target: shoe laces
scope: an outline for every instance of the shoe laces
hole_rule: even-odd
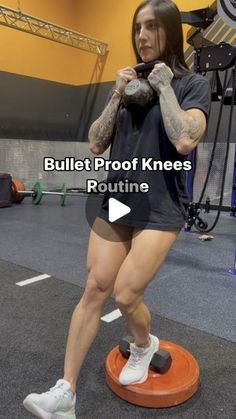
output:
[[[70,392],[64,388],[64,384],[62,383],[57,383],[54,387],[50,388],[50,390],[44,394],[49,394],[49,395],[54,397],[56,399],[60,399],[62,397],[67,399],[70,398]]]
[[[143,355],[147,354],[146,353],[146,349],[148,348],[140,348],[137,347],[133,344],[131,344],[130,349],[131,349],[130,352],[129,363],[129,367],[134,368],[135,368],[139,365],[142,364]]]

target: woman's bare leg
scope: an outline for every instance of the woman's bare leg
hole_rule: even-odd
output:
[[[85,291],[79,303],[73,313],[68,336],[64,368],[64,379],[68,381],[71,385],[72,390],[76,391],[76,384],[81,367],[91,345],[96,337],[99,327],[101,315],[104,304],[113,291],[115,279],[121,265],[130,250],[130,246],[131,240],[127,240],[127,233],[132,237],[132,229],[121,226],[114,226],[106,223],[104,226],[108,231],[109,235],[109,241],[99,236],[93,231],[91,232],[88,249],[87,263],[88,269],[88,279]],[[100,218],[97,222],[104,223]]]
[[[154,230],[143,230],[133,237],[130,251],[120,268],[116,281],[115,286],[116,302],[122,313],[125,316],[129,330],[134,338],[137,346],[148,346],[149,342],[149,336],[151,324],[151,316],[148,308],[142,301],[142,297],[145,289],[151,281],[160,268],[177,237],[179,232],[158,231]]]

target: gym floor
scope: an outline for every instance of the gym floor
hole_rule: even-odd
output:
[[[235,389],[236,385],[236,277],[227,272],[233,267],[236,238],[235,218],[223,213],[217,226],[210,234],[214,235],[214,240],[202,242],[198,238],[200,234],[181,232],[162,269],[145,293],[145,300],[152,313],[152,332],[162,339],[177,343],[191,352],[198,361],[201,371],[200,388],[196,395],[182,405],[166,409],[153,409],[138,407],[119,399],[107,386],[105,380],[104,362],[109,352],[128,331],[121,316],[110,322],[101,321],[101,327],[84,365],[78,384],[77,415],[84,419],[97,418],[101,419],[158,418],[233,419],[236,415]],[[20,205],[0,209],[0,239],[1,321],[1,366],[0,419],[32,419],[22,406],[22,402],[27,393],[47,391],[63,373],[63,363],[68,327],[73,309],[83,293],[86,279],[86,254],[89,230],[85,215],[86,196],[70,198],[65,207],[60,207],[53,197],[44,197],[40,206],[32,206],[29,197]],[[112,297],[105,306],[104,315],[117,310]],[[39,281],[24,284],[20,282],[43,275],[47,275]],[[215,214],[201,216],[211,224]]]

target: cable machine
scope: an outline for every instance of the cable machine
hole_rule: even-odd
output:
[[[209,72],[213,72],[211,87],[211,91],[212,101],[216,101],[220,102],[220,107],[209,165],[201,194],[198,202],[193,202],[193,187],[197,158],[196,150],[193,151],[189,157],[193,165],[193,169],[187,178],[189,195],[192,201],[188,210],[188,218],[186,221],[185,230],[189,232],[194,225],[199,232],[209,233],[216,226],[220,216],[221,211],[229,211],[231,216],[236,216],[236,144],[235,147],[234,166],[233,181],[231,199],[231,206],[223,206],[223,200],[226,174],[232,128],[233,115],[236,102],[236,47],[224,42],[217,45],[208,39],[204,38],[202,31],[212,24],[217,13],[219,4],[215,1],[210,7],[189,12],[181,12],[182,23],[187,23],[193,26],[188,33],[187,42],[194,47],[195,52],[194,63],[194,71],[205,75]],[[220,125],[222,121],[223,110],[225,106],[230,106],[230,110],[226,136],[226,149],[224,159],[223,170],[220,188],[220,196],[219,205],[212,205],[210,197],[207,198],[205,203],[202,203],[203,199],[208,183],[215,155],[215,152],[218,139]],[[221,4],[221,8],[219,8],[223,14],[222,18],[228,22],[232,23],[231,27],[236,27],[236,4],[232,3],[233,11],[229,7],[229,14],[226,13],[227,8],[223,0],[218,0]],[[212,210],[218,210],[214,223],[209,227],[206,221],[201,218],[200,214],[203,209],[208,213]],[[223,72],[224,76],[223,87],[219,72]]]

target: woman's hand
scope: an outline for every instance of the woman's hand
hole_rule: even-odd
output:
[[[155,64],[155,65],[152,71],[148,76],[148,80],[153,89],[159,94],[160,94],[162,89],[170,85],[174,75],[169,67],[164,63],[158,63],[160,64]]]
[[[125,68],[120,70],[119,69],[117,73],[116,86],[116,90],[122,95],[128,82],[129,82],[132,80],[137,78],[137,74],[135,70],[131,67],[127,67]]]

